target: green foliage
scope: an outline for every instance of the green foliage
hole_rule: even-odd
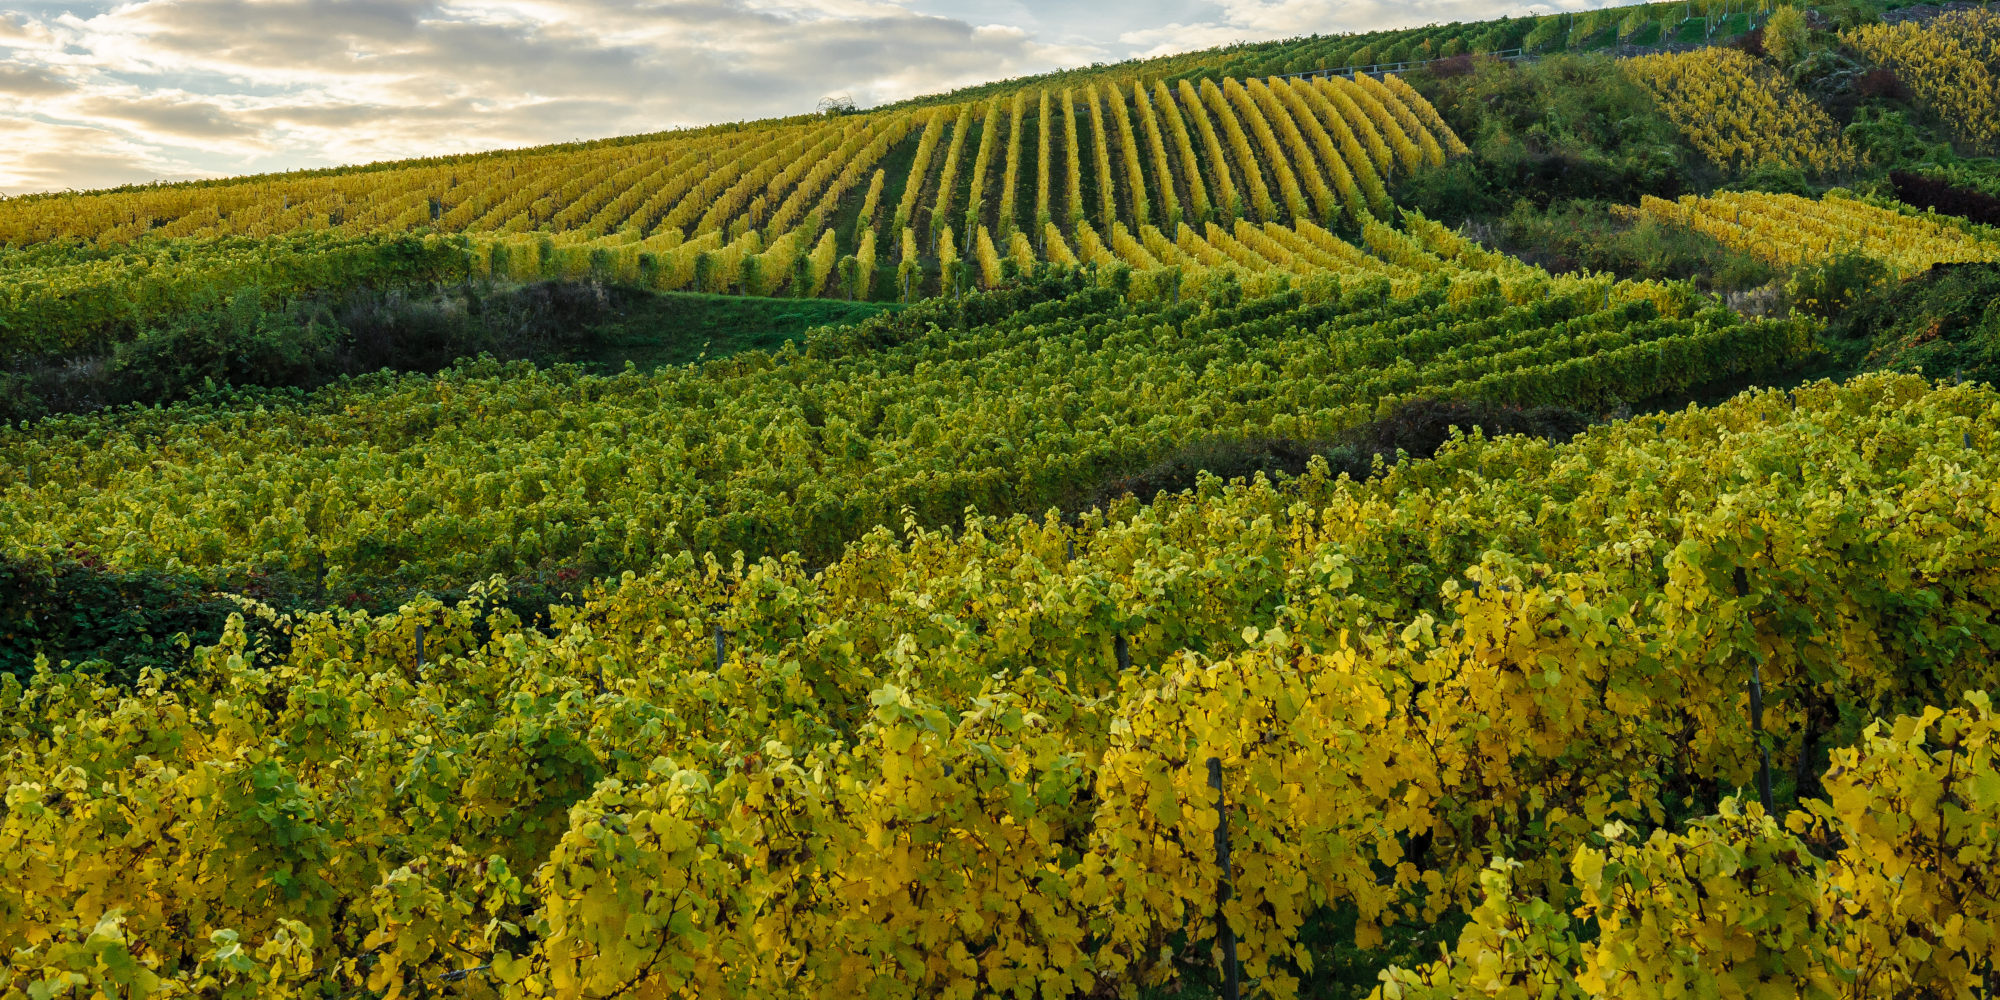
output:
[[[466,280],[471,259],[462,240],[431,236],[347,237],[310,233],[263,239],[246,238],[149,240],[103,248],[72,242],[50,242],[23,248],[0,248],[0,357],[30,353],[101,353],[147,329],[187,316],[210,312],[255,289],[257,307],[276,305],[305,295],[360,289],[378,290]]]
[[[1950,155],[1949,144],[1930,140],[1911,123],[1908,112],[1871,107],[1858,108],[1854,119],[1844,130],[1844,134],[1870,162],[1883,165],[1915,163]]]
[[[1556,443],[1566,442],[1592,424],[1592,415],[1568,406],[1548,404],[1526,407],[1475,399],[1418,398],[1401,402],[1383,416],[1353,428],[1340,436],[1340,446],[1352,456],[1346,469],[1336,464],[1335,471],[1352,471],[1356,465],[1365,470],[1355,478],[1365,478],[1366,470],[1380,461],[1389,464],[1408,459],[1427,459],[1452,440],[1478,432],[1489,438],[1507,435],[1523,435]]]
[[[1082,496],[1065,501],[1064,509],[1076,514],[1107,507],[1127,495],[1148,503],[1158,495],[1193,490],[1206,479],[1249,479],[1262,475],[1275,482],[1304,475],[1319,461],[1333,474],[1363,480],[1401,461],[1428,458],[1450,441],[1478,432],[1486,436],[1527,435],[1551,441],[1566,441],[1592,424],[1591,415],[1563,406],[1521,407],[1481,400],[1423,398],[1398,402],[1389,413],[1321,441],[1307,442],[1284,438],[1247,438],[1203,437],[1176,448],[1145,468],[1113,479]]]
[[[616,371],[629,361],[644,369],[721,358],[746,350],[775,351],[789,343],[803,340],[815,328],[852,324],[901,308],[895,304],[831,299],[762,298],[749,296],[684,293],[641,293],[607,288],[610,310],[583,321],[588,324],[568,350],[521,355],[540,362],[577,361],[607,372]],[[850,256],[843,260],[839,280],[859,282],[864,278]]]
[[[1717,190],[1750,191],[1779,194],[1790,194],[1812,198],[1817,197],[1824,188],[1813,180],[1803,168],[1773,163],[1765,163],[1748,168],[1739,176],[1717,186]]]
[[[1523,38],[1522,47],[1532,52],[1545,52],[1561,50],[1568,34],[1569,25],[1567,19],[1559,14],[1536,19],[1534,28]]]
[[[1936,378],[1959,377],[1972,381],[2000,384],[2000,265],[1988,264],[1939,265],[1925,275],[1897,285],[1882,287],[1865,296],[1828,328],[1828,340],[1857,355],[1859,368],[1922,372]]]
[[[516,288],[469,284],[420,291],[356,289],[273,304],[261,288],[240,289],[224,303],[178,315],[144,327],[132,338],[113,344],[108,355],[18,356],[0,373],[0,383],[9,389],[0,405],[0,422],[124,405],[164,403],[228,385],[310,389],[346,375],[379,370],[435,371],[483,351],[506,357],[547,357],[565,354],[613,309],[608,295],[597,286],[548,283]]]
[[[631,291],[578,282],[542,282],[520,287],[480,282],[425,289],[354,289],[271,305],[259,288],[242,289],[224,303],[148,326],[104,355],[19,355],[0,370],[0,422],[127,405],[165,403],[231,387],[311,389],[348,376],[378,371],[435,372],[478,355],[552,363],[575,361],[615,371],[629,361],[645,368],[722,357],[746,349],[772,350],[814,327],[861,320],[888,307],[864,303]]]
[[[1933,161],[1913,165],[1911,169],[1959,187],[1970,189],[1992,197],[2000,197],[2000,160],[1940,157]]]
[[[1579,270],[1608,271],[1630,280],[1690,280],[1703,290],[1715,292],[1756,287],[1770,282],[1776,275],[1772,267],[1747,254],[1724,246],[1709,236],[1684,227],[1665,225],[1648,216],[1634,222],[1615,216],[1604,203],[1583,200],[1562,202],[1541,210],[1524,199],[1496,223],[1496,235],[1502,247],[1557,272]]]
[[[210,590],[196,577],[183,573],[109,570],[92,558],[64,555],[58,557],[0,556],[0,673],[24,679],[32,674],[39,657],[52,665],[93,663],[127,681],[145,669],[172,670],[186,663],[193,647],[211,645],[219,639],[228,615],[239,610],[236,604]]]
[[[1658,109],[1652,96],[1620,70],[1617,60],[1601,55],[1560,55],[1521,65],[1482,61],[1467,75],[1415,80],[1475,155],[1398,182],[1397,201],[1443,220],[1503,213],[1521,198],[1540,206],[1575,197],[1632,203],[1642,194],[1673,195],[1687,188],[1693,167],[1682,153],[1676,128]]]
[[[1825,318],[1838,316],[1875,289],[1890,282],[1889,270],[1881,261],[1861,253],[1845,253],[1799,268],[1786,282],[1785,292],[1794,309],[1805,314]]]

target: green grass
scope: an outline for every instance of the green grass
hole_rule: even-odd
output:
[[[1673,44],[1692,44],[1704,42],[1707,38],[1706,24],[1702,19],[1692,18],[1682,22],[1671,30],[1671,37],[1665,40]]]
[[[896,305],[823,299],[775,298],[676,292],[672,293],[621,293],[614,318],[595,325],[585,343],[565,360],[616,370],[629,361],[643,370],[721,357],[747,350],[775,350],[787,342],[799,340],[809,328],[858,322]]]

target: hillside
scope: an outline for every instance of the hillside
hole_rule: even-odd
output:
[[[971,998],[1988,997],[2000,938],[2000,684],[2000,396],[1997,392],[2000,14],[1853,2],[1810,9],[1678,3],[1234,46],[1006,81],[880,108],[368,167],[0,199],[0,930],[5,998]]]

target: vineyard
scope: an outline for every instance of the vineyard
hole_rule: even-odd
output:
[[[1227,918],[1248,975],[1279,997],[1313,974],[1294,937],[1312,911],[1351,909],[1358,944],[1462,904],[1474,915],[1454,960],[1389,974],[1382,996],[1465,995],[1468,974],[1533,976],[1576,994],[1619,976],[1808,986],[1857,965],[1885,984],[1956,987],[1987,946],[1960,928],[1989,910],[1995,831],[1993,722],[1982,695],[1995,657],[1993,397],[1899,377],[1750,395],[1726,406],[1606,428],[1565,447],[1474,439],[1380,481],[1236,485],[1080,521],[973,518],[947,531],[876,529],[818,573],[788,559],[681,559],[609,586],[540,631],[468,604],[414,603],[390,617],[312,615],[282,623],[283,650],[226,637],[187,679],[112,690],[63,674],[10,685],[7,919],[34,944],[13,968],[89,990],[165,984],[243,997],[400,990],[474,969],[481,994],[1056,995],[1158,981],[1174,972],[1160,941],[1214,942],[1216,800],[1203,760],[1220,758],[1236,876]],[[1760,747],[1829,797],[1781,817],[1721,795],[1750,783]],[[1831,707],[1921,712],[1824,757]],[[1587,947],[1566,912],[1573,899],[1601,925]],[[1758,722],[1743,703],[1753,663],[1767,693]],[[1661,940],[1658,925],[1682,927],[1691,949]],[[1684,902],[1701,894],[1718,912],[1702,920]]]
[[[1869,25],[1855,29],[1849,38],[1854,46],[1904,77],[1921,100],[1933,106],[1952,126],[1957,138],[1982,152],[2000,154],[2000,14],[1984,9],[1955,12],[1928,24]]]
[[[302,407],[219,406],[196,422],[169,412],[150,423],[124,415],[47,422],[0,439],[11,463],[0,481],[0,534],[15,553],[86,537],[113,566],[324,573],[329,588],[401,573],[419,584],[574,564],[608,575],[687,550],[836,558],[846,541],[907,511],[928,525],[954,522],[965,508],[1038,513],[1081,487],[1149,462],[1177,442],[1203,433],[1319,440],[1367,419],[1394,399],[1447,393],[1529,405],[1651,398],[1721,372],[1771,371],[1807,349],[1810,331],[1797,323],[1741,321],[1721,310],[1676,318],[1646,299],[1615,301],[1608,282],[1509,298],[1439,278],[1403,297],[1383,278],[1343,289],[1336,282],[1211,309],[1206,302],[1133,303],[1108,290],[1068,283],[986,325],[925,329],[908,317],[881,321],[870,351],[810,340],[803,351],[604,379],[580,379],[558,371],[473,371],[458,377],[350,385]],[[287,509],[283,496],[316,499]]]
[[[1854,167],[1856,157],[1831,117],[1767,65],[1733,49],[1714,49],[1688,53],[1645,56],[1627,61],[1628,70],[1658,96],[1666,113],[1705,157],[1718,166],[1738,170],[1770,165],[1793,167],[1827,175]]]
[[[1904,277],[1920,274],[1939,263],[2000,261],[2000,230],[1937,216],[1882,207],[1834,195],[1816,201],[1793,195],[1753,193],[1721,193],[1709,198],[1685,197],[1676,202],[1645,198],[1634,213],[1698,230],[1729,246],[1738,247],[1783,267],[1823,260],[1844,253],[1858,253],[1879,260]]]
[[[371,243],[424,231],[427,250],[453,235],[462,274],[513,280],[595,277],[654,290],[904,299],[997,284],[1045,263],[1120,263],[1141,270],[1264,270],[1301,252],[1306,270],[1322,270],[1353,250],[1321,227],[1351,231],[1394,215],[1384,179],[1436,166],[1465,147],[1420,95],[1394,76],[1384,79],[1238,80],[1038,93],[1017,99],[674,137],[581,150],[504,155],[364,172],[0,201],[0,254],[16,255],[0,273],[0,306],[14,316],[0,340],[8,348],[69,349],[112,338],[180,307],[193,287],[254,285],[272,293],[348,285],[400,263],[393,243],[380,252],[391,261],[356,261]],[[148,289],[128,304],[97,291],[120,283]],[[890,178],[885,165],[907,145],[910,167]],[[1237,243],[1247,224],[1254,244],[1279,243],[1268,255]]]
[[[365,167],[0,199],[0,1000],[780,997],[899,999],[1991,998],[2000,986],[2000,396],[2000,230],[1986,223],[1995,16],[1983,10],[1794,9],[1716,0],[1251,43],[999,82],[877,108]]]

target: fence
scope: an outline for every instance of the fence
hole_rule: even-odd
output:
[[[1279,79],[1305,79],[1340,76],[1351,79],[1358,74],[1378,76],[1388,73],[1399,73],[1462,56],[1450,56],[1421,60],[1354,65],[1339,68],[1321,69],[1281,75]],[[1508,62],[1535,58],[1523,49],[1515,48],[1491,53],[1478,53],[1480,57],[1490,56]]]

